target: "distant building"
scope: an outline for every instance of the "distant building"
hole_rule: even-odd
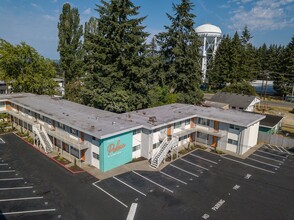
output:
[[[245,95],[233,93],[223,92],[219,92],[215,94],[209,101],[216,102],[225,103],[229,104],[229,108],[231,109],[244,111],[253,112],[255,108],[256,104],[260,103],[260,99],[255,96],[249,95]]]
[[[62,78],[53,78],[54,81],[58,83],[58,88],[57,86],[56,90],[62,98],[65,94],[64,81],[64,79]]]
[[[259,131],[268,133],[273,134],[277,133],[280,129],[282,125],[283,117],[281,116],[272,115],[268,114],[264,114],[266,117],[260,121]]]
[[[11,89],[9,85],[8,87],[4,81],[0,81],[0,94],[9,94]]]
[[[202,105],[206,107],[212,107],[224,109],[229,109],[230,107],[229,108],[229,104],[226,103],[216,102],[205,100]]]
[[[255,89],[256,93],[263,95],[276,95],[277,93],[274,89],[274,81],[268,80],[269,81],[263,80],[255,80],[250,83]]]

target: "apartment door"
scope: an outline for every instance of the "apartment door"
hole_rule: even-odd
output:
[[[85,150],[81,150],[81,160],[84,161],[85,161]]]
[[[217,136],[213,136],[213,140],[211,146],[215,148],[217,147],[217,143],[218,137]]]

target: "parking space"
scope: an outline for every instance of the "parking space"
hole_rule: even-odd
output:
[[[17,218],[21,215],[28,215],[33,214],[35,218],[39,218],[46,219],[52,219],[53,215],[47,213],[55,213],[56,209],[53,204],[49,203],[46,199],[46,196],[39,196],[37,191],[32,183],[31,183],[26,179],[21,176],[21,173],[16,170],[8,163],[7,164],[5,160],[1,159],[0,168],[0,206],[1,208],[0,219]]]
[[[275,174],[280,167],[283,166],[284,163],[287,159],[289,155],[285,152],[270,150],[266,148],[263,147],[256,151],[244,160],[235,158],[235,157],[230,156],[226,155],[227,156],[222,156],[223,159],[232,161],[233,162],[238,163],[251,168],[256,169],[273,174]]]
[[[114,203],[124,202],[121,206],[128,210],[134,203],[138,204],[138,208],[136,212],[136,219],[231,219],[263,219],[262,216],[266,216],[266,219],[276,219],[281,216],[280,211],[291,207],[294,203],[294,187],[286,181],[281,181],[274,176],[278,175],[281,179],[282,173],[294,166],[293,159],[289,154],[275,151],[264,148],[261,148],[244,160],[226,155],[220,155],[214,154],[200,150],[197,150],[171,163],[159,172],[152,172],[134,171],[95,183],[99,188],[96,190],[105,190],[104,194],[112,199]],[[275,206],[283,201],[282,195],[287,199],[288,205],[282,205],[282,208],[272,211],[270,215],[261,213],[267,209]],[[282,219],[292,219],[287,217],[293,215],[294,211],[287,212]],[[259,211],[256,213],[249,210],[253,208]],[[255,201],[255,204],[251,204],[250,200]],[[271,200],[271,197],[277,200],[277,202]],[[291,178],[294,179],[293,175],[289,174]]]
[[[293,156],[288,153],[262,147],[244,160],[226,155],[219,155],[199,150],[194,151],[169,164],[159,172],[132,171],[100,181],[85,173],[74,175],[65,170],[17,138],[13,135],[7,135],[1,137],[5,143],[0,146],[0,210],[2,214],[0,219],[122,219],[126,219],[129,211],[135,216],[134,220],[165,219],[280,219],[294,219],[293,205],[294,191],[294,161]]]
[[[286,148],[280,146],[268,144],[264,144],[262,148],[270,151],[274,151],[275,152],[284,154],[285,153],[287,154],[294,155],[292,152],[291,152]]]
[[[66,219],[77,220],[102,219],[125,219],[129,210],[122,206],[117,205],[117,202],[104,193],[100,191],[91,184],[98,180],[87,173],[72,174],[38,151],[23,141],[13,134],[1,135],[1,137],[5,143],[0,144],[0,219],[17,220],[21,219],[28,220],[41,219],[47,220]],[[134,191],[127,194],[118,194],[118,196],[123,196],[127,198],[137,196]],[[119,188],[119,185],[109,182],[108,186],[117,188],[119,193],[124,188]],[[114,206],[115,212],[113,211]]]

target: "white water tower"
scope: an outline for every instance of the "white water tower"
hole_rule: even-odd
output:
[[[208,64],[210,64],[214,57],[216,53],[216,51],[221,41],[222,35],[221,29],[218,27],[214,25],[208,24],[204,24],[202,25],[197,27],[195,30],[198,35],[199,36],[202,43],[201,49],[202,63],[201,69],[202,73],[202,81],[203,83],[207,83],[207,68]]]

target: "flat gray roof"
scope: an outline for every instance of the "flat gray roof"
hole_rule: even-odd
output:
[[[153,129],[170,123],[175,122],[182,120],[186,118],[197,117],[202,117],[226,123],[238,125],[243,127],[247,127],[263,119],[265,116],[257,114],[248,114],[245,112],[234,110],[227,110],[218,108],[210,107],[205,107],[197,106],[186,104],[181,104],[178,103],[162,106],[146,109],[126,113],[122,114],[129,119],[131,119],[151,129]]]
[[[263,119],[265,116],[257,114],[250,114],[234,110],[227,110],[210,107],[204,107],[178,103],[146,109],[120,114],[110,112],[79,104],[55,97],[44,95],[37,95],[25,93],[0,95],[0,99],[8,99],[21,106],[23,106],[31,110],[42,114],[54,120],[54,119],[74,128],[99,138],[104,138],[112,136],[142,127],[153,129],[175,122],[193,117],[202,117],[226,123],[238,125],[243,127],[247,127]]]
[[[104,136],[111,136],[117,133],[121,133],[141,127],[141,125],[129,119],[122,119],[119,114],[114,113],[79,104],[55,97],[44,95],[40,95],[28,94],[22,93],[24,94],[19,94],[1,95],[0,98],[5,99],[11,99],[14,103],[18,104],[38,113],[42,113],[49,118],[54,119],[62,123],[89,134],[99,138],[105,138]]]

